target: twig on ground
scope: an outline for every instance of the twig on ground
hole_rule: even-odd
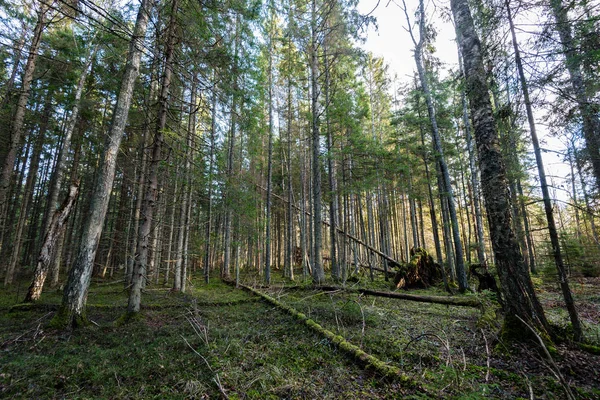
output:
[[[215,374],[215,378],[213,378],[213,380],[217,386],[217,387],[222,395],[225,399],[229,399],[229,397],[226,393],[220,381],[218,374]]]
[[[565,392],[567,399],[572,400],[576,399],[564,377],[561,373],[560,370],[554,361],[542,339],[539,335],[528,323],[523,320],[520,316],[516,315],[516,318],[520,320],[534,335],[538,341],[549,363],[548,368],[555,376],[558,380],[562,387]]]
[[[214,372],[212,368],[208,362],[205,357],[192,347],[188,341],[187,341],[183,335],[180,335],[181,337],[189,348],[197,355],[202,358],[203,362],[204,361],[211,372]]]
[[[486,384],[489,380],[490,372],[490,353],[488,344],[487,339],[483,330],[482,328],[481,331],[481,332],[483,336],[486,350],[487,359],[486,364],[487,368],[486,373],[485,380]]]

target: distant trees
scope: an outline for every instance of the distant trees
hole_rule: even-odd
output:
[[[384,59],[356,48],[357,33],[373,19],[358,14],[355,1],[309,0],[212,2],[142,1],[135,17],[114,4],[99,5],[34,2],[20,10],[20,0],[2,3],[5,34],[15,46],[0,48],[0,162],[0,266],[5,284],[33,277],[28,300],[39,300],[47,277],[50,285],[65,281],[64,300],[55,322],[66,327],[85,323],[85,303],[90,280],[121,277],[129,295],[128,315],[133,316],[142,308],[144,287],[163,284],[175,292],[187,290],[190,273],[203,274],[206,283],[213,277],[262,280],[267,284],[279,279],[345,280],[366,272],[369,279],[388,276],[398,264],[410,260],[411,248],[422,247],[433,253],[448,277],[448,289],[470,290],[465,267],[478,263],[497,270],[508,310],[545,330],[549,330],[528,275],[549,265],[544,248],[560,255],[573,236],[580,247],[597,245],[594,144],[598,83],[594,35],[598,29],[598,10],[584,1],[551,2],[549,7],[501,0],[470,5],[461,0],[451,2],[462,56],[460,67],[447,69],[436,57],[434,18],[420,1],[414,26],[410,9],[404,10],[414,40],[416,75],[407,83],[391,76]],[[568,139],[570,171],[569,191],[573,204],[557,206],[552,197],[552,180],[540,181],[541,196],[529,175],[529,138],[520,130],[523,123],[552,108],[550,133]],[[529,35],[519,34],[519,16],[544,10],[549,18]],[[550,248],[542,232],[553,213],[563,217],[550,236]],[[545,57],[547,68],[530,68],[533,57]],[[563,259],[562,283],[575,267]],[[527,49],[537,45],[552,52],[535,54]],[[537,197],[543,199],[547,218],[543,220]],[[545,89],[558,93],[536,102]],[[541,143],[535,154],[540,160],[545,146]],[[79,181],[77,201],[72,186]],[[562,286],[568,303],[568,284]]]

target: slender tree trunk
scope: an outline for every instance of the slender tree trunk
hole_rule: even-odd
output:
[[[525,105],[529,127],[537,165],[545,211],[553,254],[558,274],[561,289],[570,318],[574,334],[574,339],[580,342],[583,338],[582,329],[569,285],[567,275],[563,261],[558,234],[557,230],[549,191],[540,147],[537,135],[536,128],[528,86],[524,73],[520,51],[518,44],[511,13],[509,0],[505,0],[515,56],[515,59]]]
[[[78,194],[79,182],[75,182],[71,186],[69,193],[62,205],[53,214],[47,230],[34,272],[34,276],[25,298],[24,302],[31,302],[39,300],[42,292],[43,286],[49,270],[57,242],[61,238],[64,231],[66,221],[70,214]]]
[[[266,207],[266,218],[265,222],[266,226],[265,239],[265,255],[264,278],[267,285],[271,284],[271,247],[272,191],[272,178],[273,138],[273,132],[274,128],[273,119],[273,55],[274,48],[273,43],[274,16],[272,14],[269,23],[269,50],[268,73],[268,116],[269,120],[268,125],[268,148],[267,171],[267,184]]]
[[[600,246],[600,240],[596,228],[594,218],[594,214],[586,187],[586,184],[582,172],[582,167],[580,157],[579,158],[576,153],[574,156],[575,160],[575,164],[579,178],[583,193],[586,206],[586,212],[590,221],[591,228],[593,237],[595,243]]]
[[[425,43],[425,10],[423,0],[420,0],[419,5],[420,12],[419,27],[420,37],[418,42],[413,38],[415,46],[415,52],[414,56],[422,88],[426,102],[429,117],[431,124],[431,134],[437,161],[439,165],[444,189],[447,200],[450,219],[452,230],[452,236],[454,245],[456,276],[460,292],[464,292],[468,287],[464,261],[463,250],[461,241],[457,214],[453,190],[451,183],[449,172],[445,159],[432,98],[422,57],[422,49]],[[410,25],[410,21],[407,14],[407,20]]]
[[[423,159],[425,169],[428,191],[429,206],[432,229],[436,254],[436,260],[438,264],[443,265],[443,262],[441,246],[439,235],[437,218],[435,210],[435,205],[432,187],[431,186],[431,180],[427,158],[424,154]],[[424,149],[425,147],[425,140],[424,133],[423,129],[420,129],[421,137],[421,143]]]
[[[12,132],[0,174],[0,216],[4,215],[2,212],[7,206],[8,201],[7,197],[16,158],[20,147],[21,139],[24,129],[24,120],[26,109],[37,61],[38,53],[43,31],[46,25],[46,15],[48,11],[48,6],[43,1],[38,4],[40,8],[37,12],[37,20],[33,35],[29,49],[29,55],[26,63],[19,97],[17,101],[16,108],[12,123]],[[5,228],[4,221],[0,221],[0,230]]]
[[[166,127],[170,89],[173,71],[173,63],[175,39],[176,15],[178,11],[178,0],[172,0],[170,20],[166,34],[165,62],[159,99],[159,107],[157,117],[157,122],[152,153],[152,157],[149,167],[147,186],[141,211],[142,217],[142,223],[139,230],[137,246],[133,269],[132,281],[127,310],[128,314],[139,313],[141,302],[141,290],[145,283],[148,264],[148,244],[153,222],[153,215],[157,200],[159,183],[158,171],[162,157],[162,149],[164,141],[164,131]],[[156,236],[158,227],[154,227]],[[152,251],[157,252],[156,247]]]
[[[313,268],[313,281],[318,284],[322,283],[325,279],[324,271],[322,263],[322,207],[320,145],[319,109],[318,104],[318,78],[319,72],[318,68],[317,17],[317,13],[316,0],[312,0],[311,5],[311,45],[310,49],[311,111],[312,155],[312,182],[313,216],[313,252],[312,256]]]
[[[562,0],[550,0],[550,6],[556,22],[555,29],[558,31],[567,69],[577,105],[583,122],[583,135],[585,139],[587,150],[592,167],[596,182],[596,189],[600,189],[600,108],[596,102],[589,98],[587,93],[591,91],[586,86],[585,80],[581,68],[581,57],[578,53],[578,45],[573,37],[571,27],[572,23],[568,20],[567,11],[567,6],[564,6]]]
[[[82,237],[77,256],[74,264],[70,271],[69,276],[64,292],[61,308],[55,317],[55,324],[62,327],[76,326],[88,323],[85,311],[85,305],[93,267],[93,263],[107,210],[114,179],[117,155],[127,120],[135,81],[138,75],[145,34],[150,12],[150,1],[142,0],[140,6],[128,54],[126,67],[118,97],[114,110],[112,122],[105,145],[96,185],[93,191],[90,210],[82,231]]]
[[[205,245],[204,266],[204,277],[205,283],[209,284],[210,274],[210,265],[211,259],[210,255],[212,226],[212,196],[213,176],[216,130],[217,106],[217,98],[216,87],[213,87],[212,98],[212,111],[210,137],[209,163],[208,168],[208,192],[207,190],[208,203],[206,219],[205,238],[206,241]],[[216,72],[213,77],[216,83]]]
[[[536,268],[536,262],[534,250],[534,245],[529,223],[528,214],[525,202],[525,198],[522,186],[519,178],[516,183],[518,198],[519,206],[521,210],[521,214],[523,218],[524,231],[527,249],[527,253],[528,261],[527,265],[531,273],[533,274],[537,273]]]
[[[463,110],[462,116],[466,141],[467,145],[471,183],[473,193],[472,195],[475,218],[477,237],[477,253],[479,264],[486,265],[485,243],[484,234],[484,229],[482,213],[480,202],[480,189],[479,174],[476,167],[475,158],[475,153],[468,111],[468,107],[465,90],[463,89],[461,93],[462,106]],[[459,65],[462,73],[462,60],[460,60]]]
[[[334,156],[333,141],[329,109],[330,95],[330,70],[331,66],[328,57],[327,39],[324,40],[324,55],[325,85],[324,89],[326,109],[326,124],[327,146],[328,153],[327,156],[329,175],[330,196],[329,213],[330,224],[329,228],[330,240],[330,250],[331,270],[332,278],[336,281],[340,281],[340,272],[338,266],[336,243],[337,241],[337,228],[338,224],[337,217],[338,209],[336,168]]]
[[[23,233],[28,217],[29,205],[33,196],[34,187],[36,182],[40,163],[40,159],[51,112],[51,95],[49,92],[46,104],[44,107],[43,118],[34,146],[31,159],[29,165],[29,170],[19,210],[19,215],[15,229],[12,246],[11,254],[6,271],[4,282],[4,287],[13,283],[14,275],[21,253],[21,247],[23,243]]]
[[[172,262],[173,238],[175,231],[175,222],[177,198],[178,188],[179,166],[178,162],[175,170],[175,174],[173,194],[173,198],[175,199],[175,203],[171,208],[171,212],[169,226],[169,234],[167,247],[167,254],[166,267],[163,284],[167,284],[169,279],[171,262]],[[180,291],[181,287],[180,275],[180,271],[175,266],[174,270],[173,289],[175,291]],[[178,225],[178,233],[180,227]]]
[[[176,262],[175,269],[175,279],[173,289],[174,291],[181,290],[186,278],[186,271],[182,271],[184,255],[185,236],[187,231],[188,214],[188,201],[189,181],[191,178],[191,170],[192,141],[196,128],[196,105],[197,101],[196,88],[196,79],[194,75],[193,83],[191,88],[190,103],[185,153],[184,154],[185,159],[184,174],[184,184],[182,190],[182,199],[180,203],[180,209],[178,226],[177,245],[175,258]]]
[[[287,101],[288,105],[287,132],[287,161],[286,166],[288,178],[287,183],[287,192],[288,196],[287,213],[288,218],[287,235],[286,265],[288,272],[288,277],[290,280],[294,280],[294,261],[293,256],[295,239],[294,241],[293,205],[292,168],[292,119],[293,115],[292,104],[292,92],[291,71],[288,71],[288,82]],[[287,45],[291,53],[291,34]]]

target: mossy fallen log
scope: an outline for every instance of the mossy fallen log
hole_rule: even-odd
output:
[[[418,386],[411,378],[406,375],[397,367],[385,363],[364,351],[357,346],[349,342],[342,337],[324,328],[319,324],[302,313],[293,308],[282,303],[272,297],[245,285],[239,285],[244,289],[259,296],[270,303],[285,311],[299,320],[311,329],[325,337],[345,352],[356,360],[386,377],[399,381],[408,386],[417,388]]]
[[[428,303],[479,308],[481,309],[483,305],[479,299],[466,297],[446,296],[438,296],[420,295],[392,292],[386,292],[367,289],[361,289],[347,288],[335,286],[312,286],[313,289],[328,291],[342,291],[360,293],[366,295],[389,298],[401,299],[405,300]]]

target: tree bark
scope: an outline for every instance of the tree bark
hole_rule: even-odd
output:
[[[53,213],[45,235],[34,272],[34,277],[24,300],[26,302],[31,302],[39,300],[44,284],[46,278],[50,268],[50,264],[54,256],[56,244],[60,239],[64,231],[65,224],[72,210],[79,191],[79,182],[74,182],[69,189],[69,193],[60,207]]]
[[[469,100],[480,165],[483,194],[489,222],[491,239],[496,261],[496,265],[502,286],[505,302],[505,310],[504,333],[512,339],[519,339],[518,331],[523,327],[515,316],[519,316],[542,332],[549,333],[549,326],[534,290],[529,274],[524,265],[521,253],[511,226],[511,219],[509,197],[504,161],[501,153],[489,95],[489,89],[483,64],[481,44],[475,29],[469,5],[467,0],[451,0],[451,8],[455,23],[457,38],[463,57],[467,96]]]
[[[147,278],[149,241],[153,223],[153,216],[157,201],[159,182],[158,171],[162,157],[162,149],[164,141],[164,132],[166,128],[170,89],[173,71],[173,64],[175,39],[176,17],[178,10],[178,0],[172,0],[168,28],[166,33],[165,62],[159,98],[159,107],[157,117],[157,122],[152,153],[152,157],[149,168],[147,185],[141,212],[142,222],[138,234],[137,246],[133,269],[131,286],[127,310],[128,314],[139,313],[141,304],[141,292]],[[154,240],[157,236],[158,226],[154,226]],[[155,254],[158,250],[155,245],[152,250]]]
[[[582,329],[581,325],[570,288],[561,252],[559,239],[557,230],[542,157],[533,114],[532,105],[529,95],[528,84],[524,74],[520,50],[518,44],[511,12],[509,0],[505,0],[505,4],[507,8],[507,14],[511,33],[516,64],[527,115],[528,123],[535,155],[542,193],[544,208],[548,224],[548,229],[551,241],[552,250],[562,292],[572,325],[575,341],[581,341],[583,337]]]
[[[55,325],[62,327],[78,326],[87,324],[87,318],[85,312],[85,305],[93,268],[93,263],[100,238],[114,180],[117,155],[124,131],[133,94],[134,83],[138,75],[144,39],[150,12],[150,0],[142,0],[140,5],[128,54],[125,70],[114,111],[111,127],[106,140],[97,182],[92,194],[90,210],[83,227],[81,241],[74,264],[70,271],[68,280],[64,290],[61,308],[55,317]]]

